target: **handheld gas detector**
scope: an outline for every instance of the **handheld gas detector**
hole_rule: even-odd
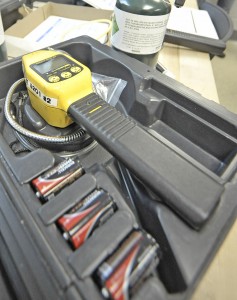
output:
[[[89,69],[68,55],[56,51],[43,50],[25,55],[22,59],[26,82],[32,105],[39,114],[50,124],[55,126],[64,127],[74,121],[82,126],[103,146],[157,195],[161,196],[164,201],[176,210],[189,222],[198,226],[213,209],[215,205],[216,195],[221,193],[221,189],[215,181],[175,151],[160,140],[152,135],[133,119],[126,116],[103,100],[93,91],[92,86],[91,74]],[[195,186],[197,191],[202,190],[206,192],[205,203],[201,205],[198,195],[194,193],[190,186]],[[189,211],[192,211],[192,220],[190,220]]]
[[[75,101],[93,92],[91,74],[89,68],[74,59],[70,56],[63,52],[51,50],[41,50],[25,55],[22,58],[23,69],[27,88],[32,106],[46,121],[49,124],[53,126],[63,128],[69,125],[73,122],[67,113],[68,107]]]

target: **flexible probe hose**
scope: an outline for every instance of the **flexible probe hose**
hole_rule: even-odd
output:
[[[23,77],[12,84],[7,94],[4,107],[4,113],[6,118],[8,122],[16,131],[25,136],[29,138],[34,139],[41,142],[52,143],[67,143],[72,142],[79,138],[82,134],[79,132],[63,136],[49,136],[36,133],[33,132],[23,127],[18,123],[14,120],[13,116],[12,116],[10,107],[13,95],[17,87],[26,81]]]

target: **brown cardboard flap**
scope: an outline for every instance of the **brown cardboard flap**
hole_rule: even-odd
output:
[[[112,12],[108,10],[101,10],[89,7],[84,7],[72,5],[60,4],[49,2],[48,3],[34,11],[21,20],[20,20],[4,32],[8,35],[11,35],[17,37],[23,38],[44,21],[48,17],[53,15],[56,16],[64,17],[73,19],[86,20],[106,19],[110,19]]]

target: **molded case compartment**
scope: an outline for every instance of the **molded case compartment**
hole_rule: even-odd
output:
[[[179,157],[213,181],[221,192],[216,194],[213,207],[196,227],[186,221],[177,209],[167,206],[160,195],[154,195],[105,149],[99,145],[80,159],[86,174],[65,188],[61,192],[44,204],[39,201],[30,184],[31,180],[54,165],[57,156],[48,150],[40,149],[30,153],[14,154],[9,144],[15,139],[14,132],[5,122],[3,116],[4,99],[12,83],[23,76],[20,57],[0,65],[0,79],[2,87],[0,91],[1,118],[0,131],[0,208],[1,232],[0,237],[1,255],[0,259],[19,299],[104,299],[94,279],[94,273],[99,264],[116,249],[118,245],[133,228],[141,227],[153,236],[159,244],[162,255],[157,270],[139,289],[132,299],[136,300],[149,299],[185,299],[189,297],[236,217],[237,171],[237,117],[219,105],[205,98],[172,79],[165,76],[141,63],[122,54],[87,37],[83,37],[54,46],[66,51],[87,66],[94,72],[126,80],[127,84],[117,105],[118,109],[131,116],[158,140],[173,151]],[[103,187],[117,203],[118,209],[113,216],[92,235],[81,248],[73,251],[64,239],[55,222],[60,216],[96,187]],[[200,213],[202,217],[202,205],[208,199],[202,199],[203,191],[199,191],[196,199],[200,199]]]

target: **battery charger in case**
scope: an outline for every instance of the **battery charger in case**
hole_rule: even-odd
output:
[[[64,145],[38,144],[18,133],[2,117],[0,127],[0,176],[1,264],[17,299],[132,299],[136,300],[147,299],[188,299],[236,217],[237,167],[237,125],[236,116],[222,107],[145,65],[87,37],[82,37],[56,45],[55,49],[64,50],[93,72],[125,80],[127,84],[115,108],[103,103],[103,107],[122,122],[115,122],[109,113],[104,121],[99,112],[91,117],[83,107],[91,107],[101,101],[95,94],[89,101],[87,97],[70,108],[69,112],[72,117],[80,117],[82,128],[74,124],[62,129],[47,126],[31,109],[24,83],[13,92],[10,113],[31,130],[40,122],[40,133],[72,135],[76,131],[78,140]],[[0,68],[2,114],[7,93],[13,83],[23,77],[20,57],[4,64]],[[140,158],[140,162],[134,167],[134,155]],[[121,148],[121,153],[113,149],[113,143]],[[30,113],[33,123],[26,118]],[[5,73],[12,74],[7,79]]]

